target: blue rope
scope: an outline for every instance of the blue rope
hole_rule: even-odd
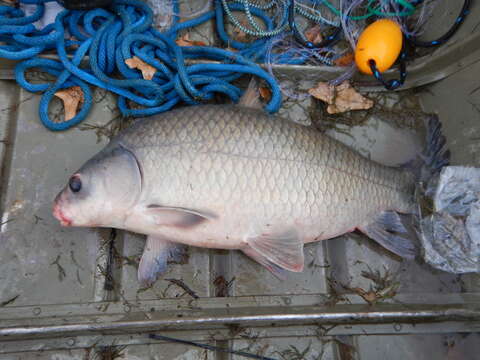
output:
[[[36,9],[32,15],[26,16],[22,10],[0,5],[0,38],[6,45],[0,45],[0,57],[17,60],[21,60],[15,68],[15,77],[20,86],[30,92],[42,92],[39,108],[40,121],[50,130],[59,131],[68,129],[80,123],[88,114],[92,105],[91,85],[103,88],[118,95],[117,106],[124,116],[148,116],[167,111],[180,102],[195,104],[212,99],[215,93],[222,93],[236,103],[243,92],[231,83],[244,74],[256,76],[265,80],[272,90],[272,97],[265,109],[269,112],[277,112],[281,103],[280,91],[273,77],[257,65],[255,61],[262,60],[265,55],[267,40],[261,39],[249,45],[230,39],[225,30],[223,22],[223,12],[220,1],[214,10],[180,24],[177,16],[173,16],[173,24],[168,31],[161,33],[152,27],[153,14],[150,8],[141,0],[115,0],[111,9],[95,9],[87,11],[65,10],[58,14],[55,22],[38,31],[32,24],[42,18],[45,8],[44,3],[54,0],[19,0],[25,4],[36,4]],[[238,51],[234,52],[212,47],[198,46],[179,47],[175,42],[178,32],[203,23],[213,18],[217,19],[217,30],[222,41]],[[80,110],[73,119],[59,123],[51,120],[48,112],[49,106],[56,92],[74,86],[79,86],[83,92],[84,102]],[[124,61],[134,56],[154,67],[156,71],[152,81],[143,79],[140,71],[128,67]],[[29,83],[24,74],[34,67],[55,77],[55,83]],[[250,12],[264,23],[266,29],[273,29],[274,23],[261,9],[251,7]],[[47,50],[56,50],[59,60],[45,59],[38,55]],[[216,60],[220,63],[186,65],[190,59]],[[242,4],[232,4],[228,7],[233,11],[243,10]],[[178,2],[174,1],[174,13],[178,14]],[[67,33],[72,39],[66,39]]]

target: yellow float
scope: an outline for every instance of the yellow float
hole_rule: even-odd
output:
[[[400,53],[402,48],[403,38],[401,27],[397,22],[387,19],[382,19],[376,21],[368,26],[359,37],[355,51],[355,61],[360,71],[366,74],[372,74],[369,61],[374,59],[376,67],[380,72],[384,72],[394,64]]]

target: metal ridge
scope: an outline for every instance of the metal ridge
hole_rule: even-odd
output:
[[[69,323],[62,325],[51,325],[0,327],[0,341],[15,339],[26,339],[34,337],[49,337],[102,334],[108,334],[148,332],[163,330],[188,330],[223,327],[235,324],[241,326],[282,326],[304,324],[352,325],[359,324],[416,323],[456,321],[480,321],[480,307],[462,304],[454,305],[433,305],[429,306],[419,305],[406,306],[402,305],[383,304],[372,307],[365,305],[340,305],[332,308],[318,307],[283,307],[251,309],[243,314],[230,315],[228,309],[212,309],[204,311],[196,311],[182,312],[181,318],[170,312],[162,317],[162,312],[155,313],[155,318],[144,320],[127,320],[136,314],[132,313],[124,320],[86,323],[80,321]]]

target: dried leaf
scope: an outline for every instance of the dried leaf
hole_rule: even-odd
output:
[[[338,340],[336,342],[338,347],[339,353],[339,358],[343,360],[353,360],[354,358],[355,348],[351,345]]]
[[[232,284],[235,279],[235,277],[234,277],[229,281],[227,281],[222,275],[216,277],[213,283],[215,287],[215,296],[218,297],[228,297],[229,295],[229,290]]]
[[[270,89],[266,87],[259,87],[259,93],[262,99],[264,99],[266,101],[270,101],[272,94]]]
[[[344,82],[335,88],[336,92],[334,103],[329,105],[327,108],[327,112],[330,114],[340,113],[352,110],[365,110],[369,109],[375,105],[373,101],[363,96],[359,93],[347,82]]]
[[[64,111],[65,115],[64,117],[65,121],[71,120],[76,115],[78,107],[82,105],[84,101],[84,96],[83,92],[79,86],[72,86],[74,87],[67,88],[56,92],[55,95],[62,100],[64,107]]]
[[[308,91],[310,95],[316,98],[329,104],[332,104],[335,96],[335,86],[331,85],[326,82],[319,82],[316,87],[312,88]]]
[[[323,40],[322,34],[321,33],[321,29],[320,25],[316,25],[306,31],[305,32],[305,37],[306,39],[314,44],[318,44],[322,42]]]
[[[204,42],[200,41],[190,40],[189,35],[189,33],[185,33],[183,36],[176,40],[176,44],[180,46],[206,46],[208,45]]]
[[[363,96],[359,93],[350,85],[348,81],[346,81],[336,87],[325,82],[319,82],[316,87],[309,89],[309,94],[316,98],[329,104],[326,111],[330,114],[334,114],[352,110],[364,110],[369,109],[375,105],[373,101]]]
[[[126,59],[125,61],[126,65],[131,69],[137,69],[141,71],[142,75],[143,78],[147,80],[152,80],[157,70],[152,66],[146,63],[136,56],[132,57],[134,58]]]
[[[366,291],[362,289],[357,287],[358,288],[353,288],[351,289],[364,299],[367,303],[372,304],[376,302],[376,301],[380,299],[380,296],[373,291],[370,291],[366,292]]]
[[[96,355],[98,355],[98,358],[104,360],[113,360],[122,358],[123,359],[125,354],[123,353],[126,349],[126,345],[122,346],[117,346],[114,345],[110,346],[100,346],[98,347]]]
[[[354,60],[354,54],[350,52],[335,60],[334,63],[335,65],[344,67],[352,64]]]
[[[248,39],[247,40],[248,35],[246,33],[236,26],[233,30],[232,33],[234,39],[238,41],[247,41]],[[240,21],[240,24],[245,28],[249,27],[248,26],[248,20],[246,19],[244,19]]]

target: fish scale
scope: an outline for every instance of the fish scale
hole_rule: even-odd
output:
[[[306,238],[312,239],[321,234],[324,239],[350,230],[354,227],[363,224],[380,211],[387,210],[409,212],[412,207],[412,191],[413,177],[408,173],[371,162],[338,142],[327,137],[315,130],[266,114],[259,110],[229,105],[205,105],[174,110],[152,119],[140,121],[120,135],[114,142],[120,143],[135,154],[142,166],[145,182],[141,195],[144,200],[171,206],[199,209],[207,209],[216,213],[222,221],[221,231],[228,234],[229,238],[242,238],[254,222],[259,229],[265,223],[275,221],[284,224],[301,224]]]

